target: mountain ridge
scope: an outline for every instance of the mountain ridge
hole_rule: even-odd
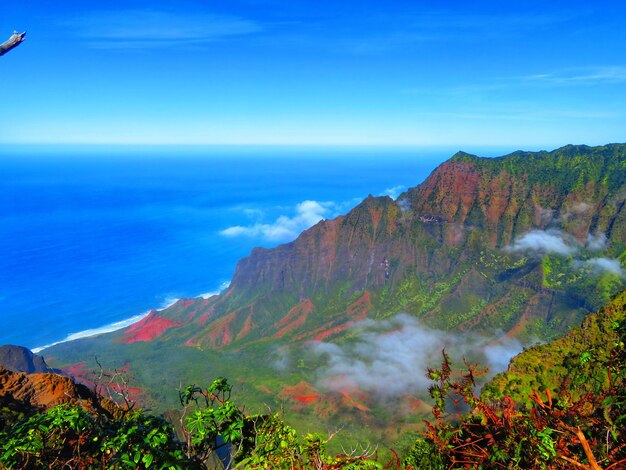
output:
[[[613,233],[615,227],[626,227],[624,204],[626,145],[612,144],[604,147],[568,146],[549,152],[517,152],[493,159],[483,158],[460,152],[434,170],[423,183],[406,191],[396,199],[369,196],[345,215],[322,221],[305,231],[294,241],[272,248],[256,248],[238,263],[229,288],[218,297],[175,305],[158,314],[184,324],[187,317],[199,327],[217,322],[206,334],[208,348],[228,346],[254,337],[255,325],[260,337],[273,336],[270,325],[274,325],[301,302],[311,302],[314,307],[308,316],[332,319],[331,303],[344,312],[368,291],[375,319],[405,310],[427,318],[434,314],[423,294],[419,299],[397,299],[398,307],[385,308],[383,297],[413,288],[405,284],[421,282],[436,291],[439,283],[471,284],[480,296],[492,287],[477,278],[485,275],[485,260],[476,259],[476,251],[497,259],[501,269],[496,269],[499,280],[516,275],[521,297],[531,293],[522,287],[532,286],[533,305],[546,306],[543,266],[531,255],[520,266],[518,253],[505,251],[519,238],[532,230],[555,230],[572,239],[571,243],[584,248],[587,238],[601,233],[620,251],[626,242],[624,230]],[[195,331],[185,344],[203,347],[202,331]],[[334,326],[320,318],[315,327]],[[588,312],[600,304],[583,308]]]
[[[358,342],[362,327],[405,314],[430,331],[445,330],[450,338],[479,338],[483,341],[508,341],[514,337],[524,345],[557,338],[624,288],[626,257],[626,144],[600,147],[566,148],[564,152],[518,153],[497,159],[459,155],[437,167],[423,183],[396,198],[369,196],[343,216],[319,222],[293,241],[273,248],[256,248],[238,264],[229,288],[212,298],[182,299],[162,311],[154,311],[133,327],[113,333],[54,346],[45,352],[57,358],[52,366],[80,372],[89,368],[85,358],[106,355],[108,368],[125,368],[133,385],[144,393],[150,407],[164,410],[177,405],[170,392],[185,383],[203,383],[208,377],[231,376],[250,407],[284,407],[290,420],[304,430],[309,426],[318,429],[341,422],[348,434],[356,435],[373,422],[382,423],[389,440],[400,433],[393,424],[402,419],[407,429],[422,421],[418,416],[413,424],[355,386],[327,388],[318,374],[333,357],[311,352],[317,344],[329,350]]]

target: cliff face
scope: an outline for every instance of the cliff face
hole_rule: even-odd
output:
[[[26,348],[20,346],[10,345],[0,346],[0,366],[10,371],[17,372],[33,373],[52,372],[45,362],[44,358],[38,355],[34,354]]]
[[[602,147],[570,146],[550,152],[518,152],[492,160],[460,152],[436,169],[424,183],[407,191],[395,201],[388,197],[369,197],[343,217],[319,222],[292,242],[272,249],[257,248],[239,263],[228,291],[211,299],[180,302],[160,314],[173,323],[160,339],[203,348],[217,349],[273,337],[290,337],[296,340],[336,336],[359,317],[381,318],[401,312],[410,312],[437,328],[471,330],[493,333],[496,329],[520,336],[547,336],[559,334],[603,302],[622,285],[619,273],[599,295],[590,283],[584,284],[583,277],[601,274],[580,268],[592,257],[617,260],[626,250],[626,145],[615,144]],[[525,242],[516,247],[515,243],[533,231],[536,243]],[[545,241],[559,242],[567,248],[555,253]],[[598,242],[593,252],[589,240]]]
[[[568,146],[550,153],[544,152],[535,153],[519,152],[496,159],[483,159],[463,153],[458,154],[438,168],[424,184],[410,190],[406,196],[416,212],[428,213],[447,222],[446,238],[449,243],[461,242],[462,238],[455,235],[452,224],[481,229],[491,248],[506,246],[517,236],[532,228],[560,227],[568,231],[583,243],[588,234],[598,231],[612,235],[612,225],[617,221],[622,228],[625,216],[623,211],[624,195],[624,145],[610,145],[604,147]],[[615,234],[623,243],[624,233]]]

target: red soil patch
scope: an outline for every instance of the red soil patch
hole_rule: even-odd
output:
[[[88,372],[85,368],[87,364],[84,360],[82,362],[62,368],[61,370],[66,374],[72,376],[77,376],[79,377],[84,375],[88,373]]]
[[[209,326],[205,339],[208,344],[211,348],[216,348],[222,346],[226,346],[233,341],[233,337],[232,324],[235,319],[242,310],[236,310],[231,312],[225,316],[220,318]]]
[[[539,303],[540,297],[541,295],[537,294],[532,297],[526,302],[527,306],[518,321],[506,334],[507,337],[515,337],[526,324],[531,311],[535,309]]]
[[[318,395],[313,395],[309,396],[295,396],[292,398],[300,403],[309,404],[307,403],[312,403],[316,401],[320,398]]]
[[[309,299],[306,299],[294,307],[279,321],[274,324],[275,328],[280,328],[276,334],[277,337],[281,337],[285,334],[303,326],[309,315],[313,312],[315,307]]]
[[[322,341],[329,337],[337,334],[344,331],[350,327],[350,323],[345,323],[334,327],[329,328],[314,336],[314,340],[318,341]]]
[[[311,333],[315,335],[313,339],[317,341],[322,341],[327,338],[335,335],[344,331],[353,326],[355,322],[365,319],[367,315],[366,312],[362,312],[352,320],[342,324],[332,327],[327,324],[326,326],[316,329]],[[298,337],[301,339],[301,336]]]
[[[237,333],[236,339],[239,340],[243,338],[249,334],[252,329],[253,325],[252,318],[252,313],[250,313],[247,317],[242,328],[238,334]]]
[[[210,316],[210,312],[205,312],[205,313],[201,315],[201,317],[195,322],[200,326],[205,326],[208,321]]]
[[[342,401],[342,405],[353,408],[363,411],[368,411],[372,410],[352,395],[349,391],[344,389],[340,392],[343,398]]]
[[[192,299],[186,299],[188,300],[184,300],[183,303],[182,307],[185,308],[187,308],[194,304],[195,301]]]
[[[261,385],[257,387],[259,388],[259,389],[270,395],[273,395],[273,393],[268,387]]]
[[[355,316],[359,317],[363,317],[369,312],[372,307],[369,291],[366,290],[361,297],[347,307],[346,312],[351,318]]]
[[[165,333],[170,328],[181,326],[183,324],[161,316],[156,311],[152,311],[149,315],[140,321],[132,325],[127,329],[121,342],[126,343],[131,343],[141,341],[151,341]]]
[[[298,403],[307,404],[312,403],[320,399],[321,395],[317,390],[308,383],[303,380],[294,386],[285,386],[282,391],[278,395],[280,398],[292,400]]]

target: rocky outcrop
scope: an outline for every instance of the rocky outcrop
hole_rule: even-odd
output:
[[[43,357],[32,353],[29,349],[21,346],[9,345],[0,346],[0,366],[10,371],[17,372],[31,373],[52,372],[54,371],[48,367]]]
[[[77,404],[89,412],[105,412],[113,415],[120,412],[119,408],[111,401],[98,395],[85,386],[76,383],[68,377],[52,373],[38,373],[28,374],[20,372],[14,372],[0,367],[0,415],[0,429],[3,423],[1,421],[9,416],[21,416],[28,415],[46,410],[51,407],[65,403]]]

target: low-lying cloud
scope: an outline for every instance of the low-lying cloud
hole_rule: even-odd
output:
[[[249,226],[236,225],[220,231],[221,235],[232,237],[240,236],[257,237],[259,236],[271,241],[289,241],[294,239],[304,230],[312,226],[333,212],[335,204],[331,202],[319,202],[311,200],[306,200],[296,205],[295,210],[296,214],[292,216],[281,215],[272,223],[264,223],[258,222]]]
[[[625,278],[625,273],[619,260],[618,259],[600,258],[592,258],[585,261],[581,262],[582,265],[589,268],[593,271],[599,274],[607,272],[616,275],[621,278]]]
[[[607,243],[607,236],[603,233],[597,233],[595,234],[589,233],[587,238],[586,245],[587,248],[592,251],[597,251],[601,250],[605,248]]]
[[[459,335],[432,329],[420,324],[418,320],[406,314],[401,314],[384,321],[366,320],[355,325],[352,330],[353,337],[349,343],[337,344],[321,342],[312,342],[309,347],[314,355],[327,358],[327,364],[318,370],[316,385],[323,389],[338,391],[348,388],[355,387],[383,398],[388,398],[427,390],[431,382],[426,376],[426,371],[429,366],[439,366],[442,358],[441,352],[444,348],[455,357],[469,356],[476,357],[483,363],[488,365],[492,374],[505,370],[511,358],[522,351],[522,345],[517,340],[507,339],[490,343],[487,339],[476,335]]]
[[[407,198],[397,199],[397,203],[400,208],[402,213],[408,212],[411,208],[411,206],[410,202]]]
[[[558,230],[552,229],[547,231],[539,230],[533,230],[514,240],[513,244],[506,248],[509,251],[527,251],[525,250],[547,253],[554,253],[567,256],[575,253],[578,249],[573,239],[565,240],[570,237]]]
[[[504,249],[508,251],[533,251],[541,253],[553,253],[566,256],[579,254],[583,246],[569,235],[558,230],[552,229],[547,231],[537,230],[531,231],[516,239],[512,244]],[[605,273],[611,273],[623,279],[626,278],[626,274],[619,260],[603,257],[598,257],[587,259],[582,259],[573,259],[573,268],[587,268],[594,274],[599,275]],[[606,248],[608,240],[605,234],[601,232],[588,234],[584,247],[591,252],[601,251]]]
[[[402,185],[398,185],[393,187],[385,189],[381,194],[381,196],[388,196],[395,200],[402,192],[406,190],[406,186]]]

